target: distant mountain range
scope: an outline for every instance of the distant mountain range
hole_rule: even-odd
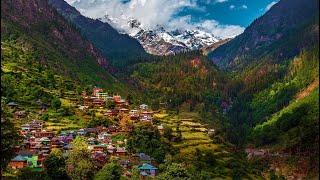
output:
[[[195,50],[212,45],[213,44],[222,40],[222,38],[206,32],[199,27],[195,30],[178,30],[180,29],[172,30],[166,30],[164,27],[160,26],[153,30],[145,29],[138,20],[125,16],[121,16],[122,19],[117,18],[112,18],[108,16],[104,16],[103,18],[99,18],[99,20],[110,24],[119,29],[126,29],[126,31],[119,31],[124,34],[127,33],[139,41],[147,52],[151,54],[160,55],[168,55],[191,50]],[[120,24],[123,20],[123,19],[127,19],[127,24]]]

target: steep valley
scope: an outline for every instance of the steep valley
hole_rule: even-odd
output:
[[[237,37],[210,45],[202,49],[159,56],[147,54],[142,45],[136,40],[115,30],[107,23],[82,16],[76,9],[62,0],[2,0],[1,7],[1,135],[4,139],[1,144],[2,164],[1,170],[3,178],[32,179],[76,179],[82,176],[86,179],[105,179],[112,176],[116,179],[138,179],[147,177],[159,179],[319,179],[319,163],[315,161],[319,156],[319,12],[316,8],[320,3],[315,0],[305,3],[299,0],[281,0]],[[24,156],[26,150],[40,161],[32,162],[28,156],[21,170],[16,160]],[[33,123],[39,123],[42,127],[34,131],[30,130]],[[50,137],[38,137],[40,133],[53,135]],[[56,145],[63,141],[52,141],[60,138],[64,139],[63,145]],[[44,149],[37,150],[32,144],[36,144]]]

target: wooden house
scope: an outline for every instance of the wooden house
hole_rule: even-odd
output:
[[[131,110],[129,113],[130,119],[133,120],[138,120],[139,119],[139,115],[138,110]]]
[[[26,111],[18,111],[14,112],[13,116],[15,119],[19,119],[24,118],[27,116]]]
[[[92,105],[95,107],[105,107],[105,101],[103,99],[95,98],[94,100],[93,98]]]
[[[129,113],[129,109],[125,108],[123,108],[119,109],[120,114],[121,113],[125,113],[125,114]]]
[[[95,152],[99,152],[97,151],[104,152],[107,150],[108,146],[104,144],[100,144],[98,145],[94,145],[92,151]]]
[[[9,162],[9,166],[13,169],[19,169],[24,168],[28,166],[27,161],[27,159],[20,155],[18,155]]]
[[[97,93],[102,92],[104,91],[102,90],[104,89],[95,87],[94,89],[93,87],[92,93],[93,91],[93,96],[96,96],[97,98]]]
[[[127,154],[127,150],[125,148],[117,147],[115,154],[118,156],[125,156]]]
[[[51,148],[62,148],[64,144],[63,140],[62,142],[58,137],[53,137],[51,140],[51,144],[50,142]]]
[[[107,148],[107,152],[112,155],[115,153],[116,149],[113,145],[108,145]]]
[[[38,131],[34,133],[34,136],[37,138],[41,138],[45,137],[50,138],[54,137],[54,133],[50,131],[49,131],[41,130],[43,131]]]

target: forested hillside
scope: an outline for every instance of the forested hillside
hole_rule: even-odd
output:
[[[11,54],[18,56],[15,63],[16,67],[23,67],[24,63],[31,63],[28,67],[39,68],[59,74],[70,79],[72,83],[77,82],[92,86],[97,85],[106,87],[112,90],[121,90],[124,86],[115,79],[108,71],[113,71],[113,69],[109,64],[108,60],[101,55],[93,46],[91,43],[83,39],[80,33],[75,29],[73,25],[64,20],[54,9],[50,7],[46,1],[2,1],[1,4],[1,41],[7,49],[2,49],[9,56],[2,55],[3,63],[11,63]],[[19,51],[28,54],[26,58],[22,60],[19,55]]]
[[[190,111],[196,110],[204,113],[217,113],[220,106],[224,99],[223,98],[226,92],[224,90],[228,77],[223,72],[218,70],[205,56],[203,56],[198,52],[191,52],[159,58],[151,63],[141,63],[132,67],[133,71],[131,76],[136,85],[152,102],[156,106],[165,104],[168,108],[179,109],[179,106],[186,102],[190,107]]]
[[[243,33],[212,52],[207,56],[223,69],[240,71],[249,68],[249,69],[266,62],[279,63],[292,58],[300,52],[304,48],[309,48],[318,43],[319,35],[319,28],[318,24],[319,18],[319,13],[318,8],[319,4],[319,0],[312,0],[307,3],[305,1],[297,0],[281,0],[262,16],[254,21]]]
[[[121,34],[107,23],[104,23],[99,20],[90,19],[82,15],[73,7],[63,0],[49,0],[49,3],[62,15],[76,26],[86,38],[92,42],[102,53],[112,64],[114,66],[122,69],[130,64],[144,60],[149,57],[143,48],[138,41],[130,37],[129,35]]]

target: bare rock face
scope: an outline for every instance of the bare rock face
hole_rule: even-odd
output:
[[[126,26],[124,25],[127,29],[121,33],[128,34],[132,37],[138,40],[143,47],[148,53],[156,55],[169,55],[192,50],[197,50],[204,47],[211,45],[222,40],[223,39],[212,34],[204,32],[200,29],[190,30],[167,30],[163,27],[159,26],[152,30],[144,28],[139,21],[133,18],[127,17],[128,21],[128,25]],[[111,18],[107,15],[102,18],[98,19],[102,21],[110,24],[116,27],[119,26],[118,22],[119,20],[115,18]]]

